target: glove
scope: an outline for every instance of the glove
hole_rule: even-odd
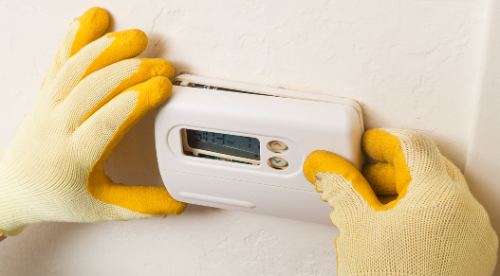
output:
[[[441,155],[432,141],[420,134],[411,131],[372,129],[364,134],[362,145],[365,153],[380,163],[365,166],[362,174],[349,162],[331,152],[315,151],[308,156],[303,167],[306,178],[316,186],[316,190],[322,193],[321,199],[327,202],[334,209],[330,216],[331,222],[339,228],[340,233],[336,240],[338,275],[390,275],[394,276],[407,275],[429,276],[434,275],[491,275],[494,269],[497,257],[498,240],[485,210],[471,194],[464,178],[457,167]],[[378,199],[377,194],[384,196]]]
[[[13,141],[0,154],[0,235],[18,235],[27,224],[48,221],[88,222],[112,220],[126,220],[182,213],[187,205],[173,199],[165,188],[116,184],[104,173],[103,163],[126,132],[144,116],[165,101],[170,94],[172,86],[168,78],[173,76],[174,68],[168,61],[157,59],[128,59],[141,53],[147,47],[147,36],[140,30],[131,30],[103,35],[108,23],[108,14],[102,9],[93,7],[72,23],[60,44],[35,103],[33,107],[22,123]]]

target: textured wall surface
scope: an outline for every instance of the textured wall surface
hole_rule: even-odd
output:
[[[138,28],[149,34],[150,42],[144,57],[163,57],[173,62],[178,72],[186,71],[202,75],[276,87],[282,87],[355,99],[362,105],[366,127],[396,127],[414,129],[430,136],[445,155],[463,169],[465,165],[472,121],[473,103],[476,95],[487,14],[487,1],[466,0],[310,1],[231,1],[227,0],[201,1],[138,1],[126,0],[106,1],[12,1],[0,0],[0,148],[5,147],[12,139],[18,126],[34,101],[59,41],[71,21],[91,6],[101,6],[109,11],[112,18],[110,31]],[[8,239],[0,244],[0,275],[216,275],[335,275],[335,256],[334,239],[338,233],[335,227],[252,214],[190,206],[182,216],[156,220],[83,224],[49,223],[31,226],[18,237]],[[108,171],[115,181],[136,185],[162,185],[156,162],[153,133],[154,116],[148,115],[122,141],[106,164]]]

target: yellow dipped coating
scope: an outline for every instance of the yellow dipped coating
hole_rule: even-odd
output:
[[[136,30],[108,34],[98,38],[106,29],[109,19],[106,12],[99,8],[92,8],[72,23],[60,43],[49,69],[37,101],[21,125],[13,142],[5,149],[0,152],[0,179],[2,210],[6,215],[0,222],[0,235],[18,235],[26,225],[46,221],[89,222],[116,220],[142,219],[169,214],[181,214],[187,204],[175,201],[164,187],[134,187],[114,183],[104,173],[103,162],[124,135],[139,119],[165,101],[171,92],[172,86],[167,77],[173,77],[174,68],[168,61],[147,59],[124,60],[140,54],[147,47],[147,38],[143,32]],[[85,124],[78,123],[86,119]]]
[[[122,92],[135,91],[139,93],[138,97],[138,101],[135,107],[115,133],[105,148],[98,160],[92,167],[88,175],[87,182],[87,190],[93,197],[101,201],[119,206],[139,213],[152,215],[167,214],[181,214],[185,209],[187,204],[175,201],[164,187],[133,186],[129,186],[122,184],[115,184],[104,172],[103,162],[108,158],[112,150],[129,130],[133,126],[144,116],[164,102],[170,94],[172,89],[172,84],[166,77],[160,76],[156,76],[147,81],[129,88]]]
[[[303,170],[304,174],[308,181],[314,184],[318,192],[325,192],[317,189],[315,175],[319,172],[323,172],[337,174],[341,175],[352,184],[354,188],[370,206],[377,210],[383,210],[387,209],[379,200],[369,184],[356,167],[349,162],[333,153],[321,150],[317,150],[308,155],[304,163]]]
[[[396,136],[392,135],[385,131],[376,128],[371,130],[366,131],[363,137],[362,146],[365,153],[370,157],[380,162],[387,163],[394,167],[394,182],[396,186],[397,194],[401,194],[405,190],[412,179],[410,175],[410,171],[405,159],[401,146],[400,140]],[[378,176],[386,179],[393,176],[389,176],[380,174]],[[385,180],[381,180],[378,182],[388,182]]]
[[[99,103],[94,107],[84,119],[83,121],[87,120],[88,118],[103,106],[123,91],[135,85],[139,84],[157,76],[163,76],[168,78],[172,78],[175,72],[175,68],[169,61],[162,59],[149,59],[143,58],[138,70],[128,78],[124,80],[115,88]]]
[[[377,196],[393,196],[398,194],[396,187],[395,180],[395,171],[393,166],[387,163],[379,162],[375,164],[367,164],[363,167],[363,171],[362,173],[371,186]]]
[[[385,170],[380,172],[384,172],[388,175],[382,173],[369,175],[372,177],[378,177],[377,181],[386,185],[390,183],[395,183],[396,187],[397,197],[386,195],[392,197],[383,197],[382,203],[377,196],[372,187],[367,180],[356,167],[341,157],[333,153],[319,150],[313,152],[307,157],[303,167],[304,174],[308,180],[317,187],[314,176],[319,172],[324,172],[342,175],[371,207],[378,211],[388,210],[396,206],[397,202],[406,195],[406,190],[408,185],[411,181],[411,177],[401,147],[400,142],[398,138],[384,131],[377,129],[366,131],[363,137],[363,148],[366,154],[380,162],[385,162],[394,167],[394,171],[388,169],[383,164]],[[394,187],[387,187],[387,191],[393,191]],[[394,182],[390,180],[394,176]]]
[[[81,17],[77,18],[71,23],[69,28],[59,45],[55,55],[54,59],[49,68],[46,76],[42,85],[42,89],[46,82],[54,79],[60,70],[67,61],[84,47],[86,46],[103,35],[109,23],[109,18],[107,14],[102,8],[95,7],[86,11]]]
[[[101,37],[104,33],[108,26],[109,22],[109,17],[107,13],[103,8],[95,7],[88,10],[80,17],[74,20],[80,22],[79,27],[71,47],[70,57],[74,55],[84,47],[93,41]]]
[[[397,199],[398,197],[398,195],[392,195],[390,196],[377,196],[379,200],[382,204],[386,204],[392,201]]]
[[[375,129],[366,132],[363,138],[363,147],[365,152],[380,163],[364,167],[364,178],[358,170],[347,161],[332,153],[324,151],[316,151],[310,154],[304,164],[304,174],[322,193],[321,198],[329,203],[333,209],[330,215],[331,222],[339,228],[340,234],[335,240],[337,252],[337,274],[342,275],[477,275],[486,276],[492,274],[497,259],[498,239],[491,225],[486,212],[470,193],[465,180],[458,169],[448,160],[441,156],[438,149],[432,141],[423,135],[416,132],[393,129],[381,130]],[[368,180],[374,189],[387,189],[386,193],[397,193],[397,196],[378,196],[376,201],[374,193],[368,186]],[[380,187],[376,187],[373,182],[377,182]]]
[[[107,66],[125,59],[131,58],[136,56],[143,52],[146,48],[148,43],[148,39],[145,33],[140,30],[134,29],[112,33],[105,35],[104,38],[110,38],[114,39],[110,46],[100,53],[98,57],[89,65],[80,79],[83,79],[90,74],[99,70]]]

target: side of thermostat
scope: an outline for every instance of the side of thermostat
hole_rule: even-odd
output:
[[[332,210],[327,203],[320,200],[320,195],[302,174],[302,164],[309,153],[318,149],[331,151],[346,159],[360,169],[362,162],[362,155],[360,147],[363,125],[361,109],[356,102],[348,99],[252,85],[183,74],[175,79],[172,94],[165,104],[159,108],[155,124],[155,134],[157,153],[160,170],[164,184],[174,198],[183,202],[220,208],[253,212],[308,221],[330,224],[329,214]]]

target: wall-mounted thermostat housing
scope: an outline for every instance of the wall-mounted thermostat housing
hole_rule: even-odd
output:
[[[362,111],[354,100],[252,85],[183,74],[175,79],[172,94],[164,105],[159,109],[155,125],[156,146],[159,166],[164,184],[174,198],[180,201],[200,205],[266,214],[307,221],[331,224],[329,216],[332,210],[320,197],[312,184],[307,181],[302,172],[302,166],[307,155],[317,149],[330,151],[346,159],[360,169],[362,162],[362,154],[360,146],[363,130]]]

